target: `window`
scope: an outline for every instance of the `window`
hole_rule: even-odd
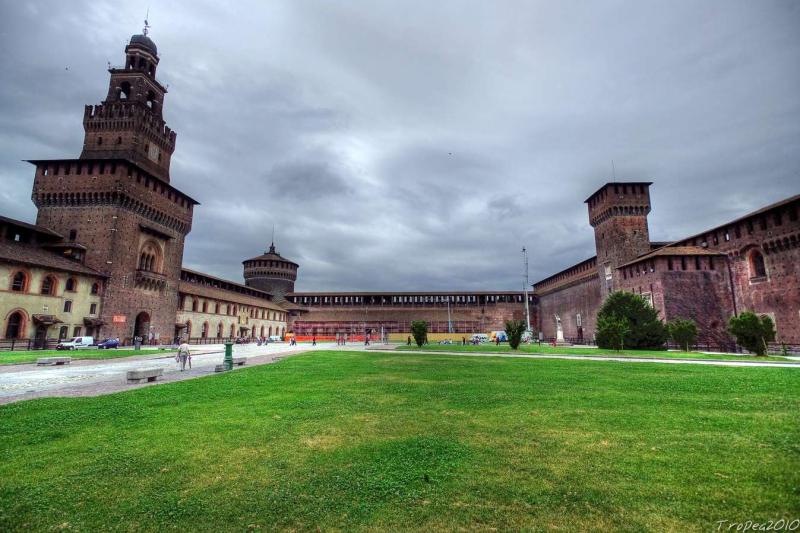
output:
[[[97,314],[97,303],[92,303],[90,306],[90,315],[94,315]]]
[[[192,304],[192,309],[191,307],[192,312],[197,312],[198,306],[198,301],[197,299],[193,299]]]
[[[668,270],[670,270],[670,271],[674,269],[673,264],[673,260],[670,256],[667,261],[668,263]]]
[[[774,215],[774,225],[777,226],[781,226],[782,224],[782,215],[780,212],[776,212]]]
[[[71,241],[75,241],[77,236],[77,230],[73,229],[72,228],[69,232],[69,240]]]
[[[24,328],[24,318],[21,312],[17,311],[9,316],[6,327],[5,338],[10,339],[16,339],[21,338]]]
[[[81,336],[81,328],[80,326],[76,326],[73,331],[73,337],[76,337]]]
[[[77,283],[75,279],[70,277],[71,278],[68,278],[66,282],[65,289],[66,291],[75,292]]]
[[[214,312],[215,314],[219,314],[220,310],[220,305],[217,301],[217,303],[215,303],[215,308]]]
[[[202,305],[202,312],[205,313],[206,313],[208,309],[208,305],[207,301],[204,301]],[[207,324],[206,325],[207,327]]]
[[[68,334],[68,326],[62,326],[59,331],[59,334],[58,339],[61,340],[66,338]]]
[[[713,257],[709,257],[709,270],[714,270],[715,268],[714,258]]]
[[[685,271],[687,267],[686,264],[686,257],[681,257],[681,270],[683,270]]]
[[[54,280],[52,276],[46,276],[42,282],[41,290],[41,294],[46,295],[53,295],[55,291],[55,284]]]
[[[695,256],[695,270],[701,270],[701,265],[700,258],[699,256]]]
[[[99,294],[100,290],[100,284],[96,282],[96,283],[93,284],[91,288],[91,294],[95,295]]]
[[[206,338],[208,335],[208,330],[209,326],[208,322],[204,322],[202,326],[201,335],[202,338]]]
[[[72,301],[70,300],[65,300],[63,310],[63,312],[68,313],[72,311]]]
[[[751,278],[763,278],[767,276],[766,268],[764,258],[762,254],[757,250],[753,250],[750,255],[750,270]]]
[[[11,290],[18,292],[23,292],[26,290],[27,282],[27,277],[25,273],[19,270],[12,279]]]

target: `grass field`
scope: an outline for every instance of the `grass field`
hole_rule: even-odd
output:
[[[527,345],[521,344],[517,352],[525,353],[594,356],[603,356],[649,358],[701,359],[720,360],[775,361],[791,361],[783,356],[771,356],[761,357],[746,355],[670,351],[662,350],[623,350],[618,352],[613,350],[605,350],[592,347],[566,346],[553,346],[546,344],[539,345],[537,344]],[[491,343],[476,345],[467,345],[453,344],[449,345],[429,344],[422,347],[402,345],[396,348],[400,350],[421,351],[472,352],[490,353],[499,352],[513,352],[507,343],[498,345]]]
[[[94,398],[32,400],[0,407],[0,530],[183,530],[200,531],[303,530],[381,531],[390,530],[539,530],[716,531],[717,521],[771,520],[800,518],[800,370],[775,368],[741,368],[578,361],[510,359],[331,351],[311,352],[273,364],[204,378]]]
[[[0,365],[5,364],[15,364],[35,362],[40,357],[63,356],[72,357],[72,359],[111,359],[136,355],[144,356],[160,353],[174,353],[174,350],[154,350],[150,349],[137,351],[133,349],[88,349],[84,350],[74,350],[70,351],[48,350],[16,351],[0,352]]]

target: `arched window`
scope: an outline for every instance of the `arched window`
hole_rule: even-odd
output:
[[[197,312],[198,306],[198,301],[195,297],[192,302],[192,310],[193,312]]]
[[[265,331],[265,327],[262,325],[260,329],[260,336],[263,337],[264,337]]]
[[[220,306],[219,302],[216,302],[215,305],[215,309],[214,313],[217,314],[219,314],[220,310]]]
[[[53,277],[48,275],[42,280],[41,291],[41,295],[55,295],[55,281]]]
[[[231,324],[230,327],[230,337],[235,337],[236,335],[236,333],[235,324]]]
[[[202,305],[202,312],[205,313],[206,313],[208,309],[208,305],[207,301],[204,301]]]
[[[5,334],[5,338],[10,339],[17,339],[22,337],[24,332],[24,323],[25,321],[22,312],[18,311],[11,314],[8,318]]]
[[[12,278],[11,290],[17,292],[25,292],[27,288],[27,277],[25,273],[19,270]]]
[[[74,292],[76,291],[77,283],[75,279],[71,277],[67,279],[65,286],[65,290],[67,291]]]
[[[764,257],[759,250],[753,250],[750,254],[750,270],[751,278],[755,278],[766,277],[767,275]]]
[[[95,295],[99,294],[100,290],[100,284],[97,282],[95,282],[91,287],[91,294],[93,295]]]
[[[223,324],[221,321],[218,325],[217,329],[217,333],[216,337],[220,339],[223,335]]]
[[[140,250],[139,266],[139,270],[155,272],[161,272],[161,248],[152,240],[145,243]]]
[[[120,84],[119,98],[122,100],[126,100],[130,98],[131,92],[131,84],[127,81]]]
[[[98,146],[103,144],[103,139],[102,137],[98,137],[97,140],[97,144]]]
[[[202,338],[206,338],[208,335],[208,330],[209,326],[208,322],[204,322],[202,326],[201,336]]]
[[[192,326],[192,325],[191,321],[187,321],[186,326],[186,338],[189,339],[191,338]]]

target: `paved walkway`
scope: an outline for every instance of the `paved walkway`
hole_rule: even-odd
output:
[[[224,345],[212,345],[192,346],[192,369],[181,372],[172,352],[158,352],[108,360],[74,360],[70,365],[38,367],[34,364],[10,365],[0,365],[0,404],[10,403],[22,400],[52,396],[67,397],[100,395],[162,383],[178,381],[213,374],[215,365],[222,363],[224,356]],[[282,343],[275,343],[259,347],[255,345],[234,345],[233,356],[247,358],[247,366],[272,363],[291,355],[315,349],[335,348],[335,343],[319,343],[317,347],[304,344],[293,346]],[[153,383],[127,384],[126,371],[137,368],[164,368],[163,378]]]
[[[567,360],[600,361],[651,363],[682,364],[739,367],[761,367],[800,368],[800,362],[744,361],[726,360],[690,359],[643,357],[615,356],[593,355],[589,354],[585,355],[550,354],[521,353],[499,352],[466,352],[430,350],[397,351],[394,346],[384,345],[366,349],[373,351],[388,353],[396,353],[461,356],[480,357],[496,357],[542,359],[563,359]]]
[[[156,352],[117,359],[101,360],[75,360],[69,366],[38,367],[34,364],[12,365],[0,365],[0,404],[42,397],[65,397],[94,396],[204,376],[214,374],[214,367],[222,362],[224,355],[224,345],[192,346],[193,369],[180,372],[174,358],[174,353]],[[495,357],[648,363],[683,364],[737,367],[759,367],[800,368],[800,362],[772,362],[690,359],[650,358],[540,354],[528,354],[431,351],[394,351],[395,345],[373,345],[365,349],[372,352],[414,355],[418,354],[472,357]],[[331,343],[319,343],[315,348],[308,344],[293,346],[282,343],[275,343],[259,347],[255,345],[234,345],[234,356],[247,358],[247,366],[269,364],[292,355],[318,349],[337,349],[351,351],[361,351],[366,348],[362,345],[349,345],[343,348]],[[126,372],[131,369],[160,367],[164,369],[163,378],[157,382],[131,385],[126,382]]]

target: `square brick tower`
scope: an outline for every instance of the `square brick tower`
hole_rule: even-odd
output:
[[[587,200],[590,222],[595,232],[598,272],[603,300],[611,292],[620,288],[616,278],[616,268],[650,251],[650,242],[647,217],[651,209],[649,190],[650,182],[612,182],[606,184],[590,196]]]
[[[154,78],[159,60],[155,43],[148,37],[146,29],[143,34],[133,36],[125,49],[125,67],[110,69],[110,83],[106,98],[100,105],[86,106],[83,121],[85,132],[84,147],[79,159],[31,160],[36,167],[32,198],[38,209],[37,224],[48,228],[87,248],[85,263],[109,277],[102,296],[100,336],[130,340],[137,334],[147,340],[171,341],[176,334],[175,323],[184,240],[191,229],[193,209],[197,202],[169,184],[170,159],[175,147],[176,134],[167,127],[161,115],[166,88]]]

